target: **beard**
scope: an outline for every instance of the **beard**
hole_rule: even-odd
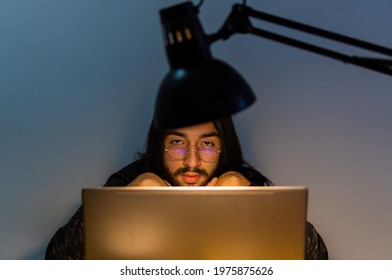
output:
[[[172,174],[166,167],[165,170],[165,177],[166,181],[168,181],[171,186],[179,186],[184,185],[177,178],[183,174],[187,172],[193,172],[205,177],[206,179],[199,184],[200,186],[204,186],[214,177],[206,171],[206,170],[198,168],[183,167],[178,169],[174,172]],[[192,186],[195,184],[188,184],[188,186]]]

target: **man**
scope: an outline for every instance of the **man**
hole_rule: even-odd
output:
[[[244,161],[236,132],[231,117],[192,126],[164,131],[158,131],[152,124],[149,130],[145,153],[139,155],[139,159],[112,175],[104,186],[232,186],[247,186],[251,185],[262,186],[268,186],[273,185],[267,178]],[[83,218],[82,206],[79,209],[67,224],[56,232],[48,246],[46,253],[46,259],[84,259]],[[329,255],[322,239],[311,224],[307,222],[306,235],[306,259],[327,259]]]

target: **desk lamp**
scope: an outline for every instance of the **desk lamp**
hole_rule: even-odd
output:
[[[190,1],[159,10],[160,15],[166,52],[171,70],[164,78],[159,88],[155,106],[154,125],[159,129],[167,129],[188,126],[229,116],[250,106],[256,99],[252,89],[236,70],[224,62],[213,57],[210,50],[210,45],[219,40],[224,40],[238,33],[246,33],[265,38],[344,62],[389,75],[392,75],[392,60],[384,58],[372,58],[347,55],[339,52],[284,36],[251,26],[250,18],[254,18],[317,36],[381,54],[387,57],[392,57],[392,49],[377,45],[350,37],[255,10],[246,5],[246,0],[241,4],[234,4],[228,17],[220,29],[215,33],[206,35],[198,18],[199,9],[203,1],[196,6]]]

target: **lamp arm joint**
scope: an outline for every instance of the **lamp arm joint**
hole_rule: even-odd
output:
[[[254,29],[249,19],[249,16],[247,11],[248,7],[243,4],[234,4],[230,13],[220,29],[215,33],[208,35],[207,36],[209,43],[211,44],[218,40],[226,40],[235,34],[242,33],[242,34],[249,33]]]

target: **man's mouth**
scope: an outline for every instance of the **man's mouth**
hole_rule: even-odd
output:
[[[182,176],[183,181],[187,184],[194,184],[198,182],[201,176],[199,173],[189,172],[185,172],[187,173],[183,173]]]

